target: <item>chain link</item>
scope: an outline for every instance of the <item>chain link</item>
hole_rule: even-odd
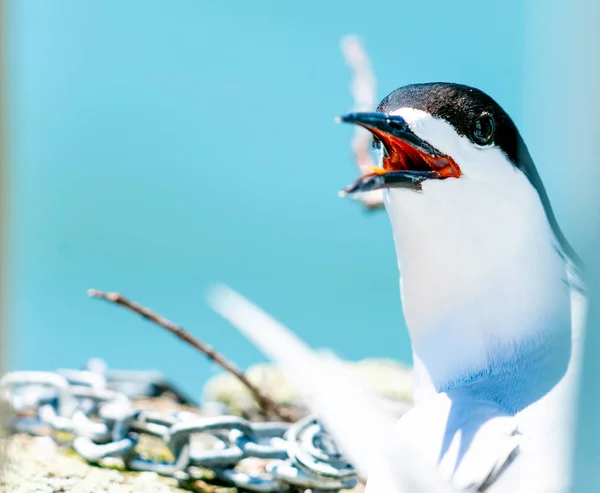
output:
[[[183,482],[198,477],[195,468],[211,469],[218,479],[240,488],[265,493],[301,488],[331,492],[354,487],[357,483],[356,473],[340,454],[331,438],[314,417],[306,417],[293,424],[278,422],[254,422],[232,415],[205,417],[186,411],[168,413],[135,409],[132,399],[138,397],[154,397],[163,391],[172,393],[179,402],[192,402],[155,372],[108,371],[103,361],[94,359],[85,370],[61,369],[56,372],[8,372],[0,381],[0,395],[14,410],[16,417],[10,424],[10,431],[38,435],[47,434],[49,430],[68,432],[74,436],[72,448],[89,463],[96,464],[109,457],[120,458],[128,469],[140,471],[152,471],[162,475],[175,477]],[[139,456],[134,450],[142,434],[158,438],[170,453],[172,461],[159,461]],[[238,467],[244,460],[252,458],[267,461],[264,470],[251,474]]]

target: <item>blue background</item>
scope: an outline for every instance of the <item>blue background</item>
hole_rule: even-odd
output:
[[[117,290],[176,321],[244,367],[264,358],[240,334],[208,309],[202,296],[214,281],[226,282],[262,306],[316,347],[330,347],[347,359],[386,355],[410,362],[410,348],[400,308],[396,262],[387,215],[366,213],[355,203],[335,196],[356,174],[349,145],[353,129],[333,124],[333,117],[351,109],[350,76],[339,47],[341,36],[356,32],[364,41],[378,79],[378,98],[407,83],[443,80],[475,85],[494,96],[514,118],[531,148],[561,223],[568,212],[564,169],[545,141],[553,106],[547,104],[545,87],[524,74],[526,64],[548,61],[538,77],[553,77],[552,48],[542,58],[530,55],[528,13],[521,1],[336,2],[154,1],[14,1],[8,1],[9,135],[11,174],[10,368],[40,369],[81,366],[90,356],[104,357],[112,368],[159,368],[196,396],[213,368],[199,355],[155,326],[119,308],[86,297],[87,288]],[[534,102],[523,97],[533,86],[542,91]],[[563,225],[568,237],[574,232],[569,223]]]

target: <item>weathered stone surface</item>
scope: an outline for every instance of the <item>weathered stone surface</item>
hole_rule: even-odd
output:
[[[6,453],[3,473],[0,477],[0,486],[6,493],[61,493],[65,492],[80,493],[131,493],[152,491],[158,493],[183,492],[172,479],[160,477],[154,473],[141,473],[125,472],[88,465],[73,453],[69,453],[67,449],[58,445],[49,437],[33,437],[22,435],[16,435],[6,440]]]

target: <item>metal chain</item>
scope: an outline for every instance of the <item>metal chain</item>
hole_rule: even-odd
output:
[[[0,395],[14,410],[16,417],[10,424],[10,431],[35,435],[43,435],[49,429],[67,432],[74,436],[72,448],[90,463],[96,464],[109,457],[120,458],[128,469],[140,471],[152,471],[162,475],[175,477],[183,483],[198,476],[195,468],[211,469],[220,480],[244,489],[264,493],[300,488],[332,492],[352,488],[358,483],[356,473],[340,454],[332,440],[315,417],[306,417],[293,424],[278,422],[251,422],[237,416],[200,417],[194,413],[182,411],[171,413],[138,410],[134,408],[132,398],[155,396],[158,388],[170,391],[182,402],[181,393],[165,383],[161,375],[154,372],[107,371],[104,363],[96,359],[86,370],[59,370],[55,372],[40,372],[32,371],[7,373],[0,381]],[[142,434],[159,438],[173,456],[171,461],[163,462],[140,457],[134,450]],[[264,472],[253,474],[241,471],[236,467],[249,457],[267,460]]]

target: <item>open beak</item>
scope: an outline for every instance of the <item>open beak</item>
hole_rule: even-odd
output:
[[[375,169],[372,173],[366,174],[343,190],[343,195],[385,188],[407,188],[420,191],[422,181],[433,179],[458,178],[461,174],[460,169],[451,157],[443,154],[412,132],[403,117],[374,112],[368,113],[351,113],[339,118],[339,121],[360,125],[368,130],[381,141],[384,153],[383,160],[383,169]]]

